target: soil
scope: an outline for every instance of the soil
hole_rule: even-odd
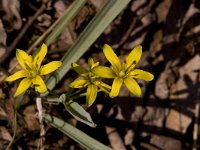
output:
[[[99,93],[95,102],[90,108],[86,108],[85,103],[85,97],[78,99],[77,102],[83,106],[90,114],[97,127],[92,128],[76,120],[67,112],[62,104],[55,105],[48,103],[43,103],[44,110],[68,122],[92,137],[116,150],[178,150],[199,149],[199,115],[200,57],[199,53],[200,49],[200,0],[162,0],[158,1],[154,0],[132,0],[129,4],[112,22],[81,58],[77,63],[88,68],[87,61],[89,57],[93,57],[95,61],[99,61],[102,64],[109,65],[103,53],[102,48],[104,44],[109,44],[123,60],[133,48],[138,45],[142,45],[143,52],[142,57],[137,67],[150,72],[155,75],[153,81],[149,82],[138,80],[143,92],[142,97],[135,97],[123,86],[118,97],[113,99],[103,93]],[[68,9],[74,0],[39,0],[35,1],[31,0],[1,0],[0,5],[0,92],[0,149],[6,149],[11,142],[9,149],[24,150],[28,150],[37,149],[40,138],[40,124],[37,116],[37,112],[34,95],[22,97],[12,98],[19,82],[13,82],[9,83],[2,80],[5,75],[9,74],[16,63],[15,53],[16,49],[28,50],[38,38],[46,32],[58,18],[62,16],[66,9]],[[79,13],[73,20],[54,41],[48,48],[48,53],[43,63],[61,59],[67,51],[97,12],[101,10],[106,0],[89,0]],[[74,150],[85,149],[83,147],[52,126],[45,124],[45,135],[44,148],[50,150],[58,150],[67,149]],[[69,71],[55,89],[55,94],[60,95],[69,89],[69,83],[74,80],[77,76],[75,72]],[[33,49],[29,52],[32,54],[35,49]]]

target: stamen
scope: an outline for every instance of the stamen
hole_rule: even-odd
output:
[[[124,77],[125,75],[125,71],[123,70],[122,69],[119,73],[120,78],[121,77]]]
[[[93,82],[91,83],[95,82],[96,78],[95,76],[90,76],[90,82]]]

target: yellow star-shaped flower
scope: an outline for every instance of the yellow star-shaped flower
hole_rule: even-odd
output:
[[[121,87],[123,83],[125,84],[129,91],[133,94],[137,96],[140,96],[141,94],[141,89],[138,84],[135,80],[134,78],[137,78],[149,81],[153,80],[154,76],[150,73],[139,69],[135,69],[136,64],[138,63],[141,57],[142,53],[142,47],[140,46],[135,47],[126,58],[124,62],[121,62],[120,60],[109,45],[105,44],[103,48],[103,51],[105,55],[108,60],[112,65],[112,67],[111,68],[103,66],[98,66],[92,69],[91,72],[100,77],[107,78],[114,78],[111,91],[109,95],[111,96],[109,97],[116,97],[119,93]]]
[[[77,64],[73,63],[72,65],[72,69],[73,69],[82,77],[80,78],[79,78],[70,84],[70,87],[75,88],[86,88],[87,86],[86,97],[86,103],[87,107],[90,107],[94,102],[96,98],[98,92],[98,88],[103,91],[107,93],[109,93],[109,91],[111,88],[110,86],[102,82],[100,78],[92,73],[91,70],[99,65],[99,62],[95,63],[94,62],[92,58],[89,58],[88,63],[90,67],[90,69],[88,70],[82,67]]]
[[[6,78],[5,81],[12,81],[16,80],[20,78],[23,78],[18,87],[14,95],[14,97],[15,97],[21,94],[27,90],[31,85],[34,85],[39,93],[43,93],[47,91],[47,88],[41,76],[44,75],[46,75],[54,71],[63,64],[62,63],[61,61],[53,61],[45,65],[41,66],[41,64],[47,52],[47,47],[44,43],[41,47],[40,51],[38,52],[34,58],[32,58],[32,56],[27,54],[25,51],[21,50],[17,50],[16,52],[16,56],[19,63],[22,69],[23,70],[18,71],[12,75]]]

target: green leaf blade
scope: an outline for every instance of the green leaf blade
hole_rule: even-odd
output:
[[[76,119],[79,121],[80,121],[90,126],[91,127],[95,128],[96,126],[96,125],[93,121],[89,113],[84,110],[82,106],[77,103],[77,102],[72,101],[68,103],[67,103],[65,107],[68,112]]]
[[[66,122],[54,116],[50,116],[49,114],[44,114],[43,119],[49,124],[61,131],[68,136],[83,146],[87,149],[96,150],[112,150],[111,148],[103,144],[86,134],[73,126]]]
[[[96,15],[91,21],[78,38],[75,42],[74,44],[67,52],[63,57],[61,61],[63,62],[63,65],[51,76],[50,76],[46,82],[48,89],[52,90],[55,86],[64,76],[70,69],[72,63],[77,61],[87,50],[93,43],[101,34],[104,30],[111,22],[126,6],[130,1],[131,0],[109,0],[103,9],[98,13]],[[44,96],[48,94],[47,92]]]

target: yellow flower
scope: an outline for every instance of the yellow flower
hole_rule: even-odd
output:
[[[24,78],[20,83],[14,95],[14,97],[15,97],[23,93],[24,92],[33,84],[36,88],[39,93],[43,93],[47,91],[47,88],[41,76],[44,75],[48,74],[54,71],[63,64],[62,63],[61,61],[53,61],[45,65],[41,66],[41,64],[47,52],[47,47],[44,43],[41,47],[40,51],[38,52],[34,58],[32,58],[32,56],[27,54],[27,53],[22,50],[17,50],[16,52],[16,56],[19,63],[22,69],[23,70],[18,71],[12,75],[6,78],[5,81],[12,81],[16,80],[20,78]]]
[[[112,67],[111,68],[102,66],[98,66],[92,69],[91,72],[100,77],[107,78],[114,78],[111,91],[109,95],[111,96],[109,97],[116,97],[119,93],[121,87],[123,83],[125,84],[129,91],[133,94],[137,96],[140,96],[141,94],[141,89],[138,84],[135,80],[134,78],[137,78],[149,81],[153,80],[154,76],[150,73],[139,69],[135,69],[136,64],[138,63],[141,57],[142,53],[142,47],[140,46],[135,47],[126,58],[124,62],[122,63],[120,60],[109,45],[105,44],[103,48],[103,51],[105,55],[108,60],[112,65]]]
[[[77,64],[73,63],[72,65],[72,69],[74,69],[81,77],[81,79],[78,79],[71,83],[70,86],[70,87],[75,88],[86,88],[87,86],[86,97],[86,103],[87,107],[90,107],[94,102],[96,98],[98,92],[98,88],[103,91],[107,93],[109,93],[109,91],[111,88],[110,86],[102,82],[100,78],[92,73],[91,70],[92,69],[99,65],[99,62],[95,63],[94,62],[92,58],[89,58],[88,63],[90,67],[90,69],[88,70],[82,67]]]

